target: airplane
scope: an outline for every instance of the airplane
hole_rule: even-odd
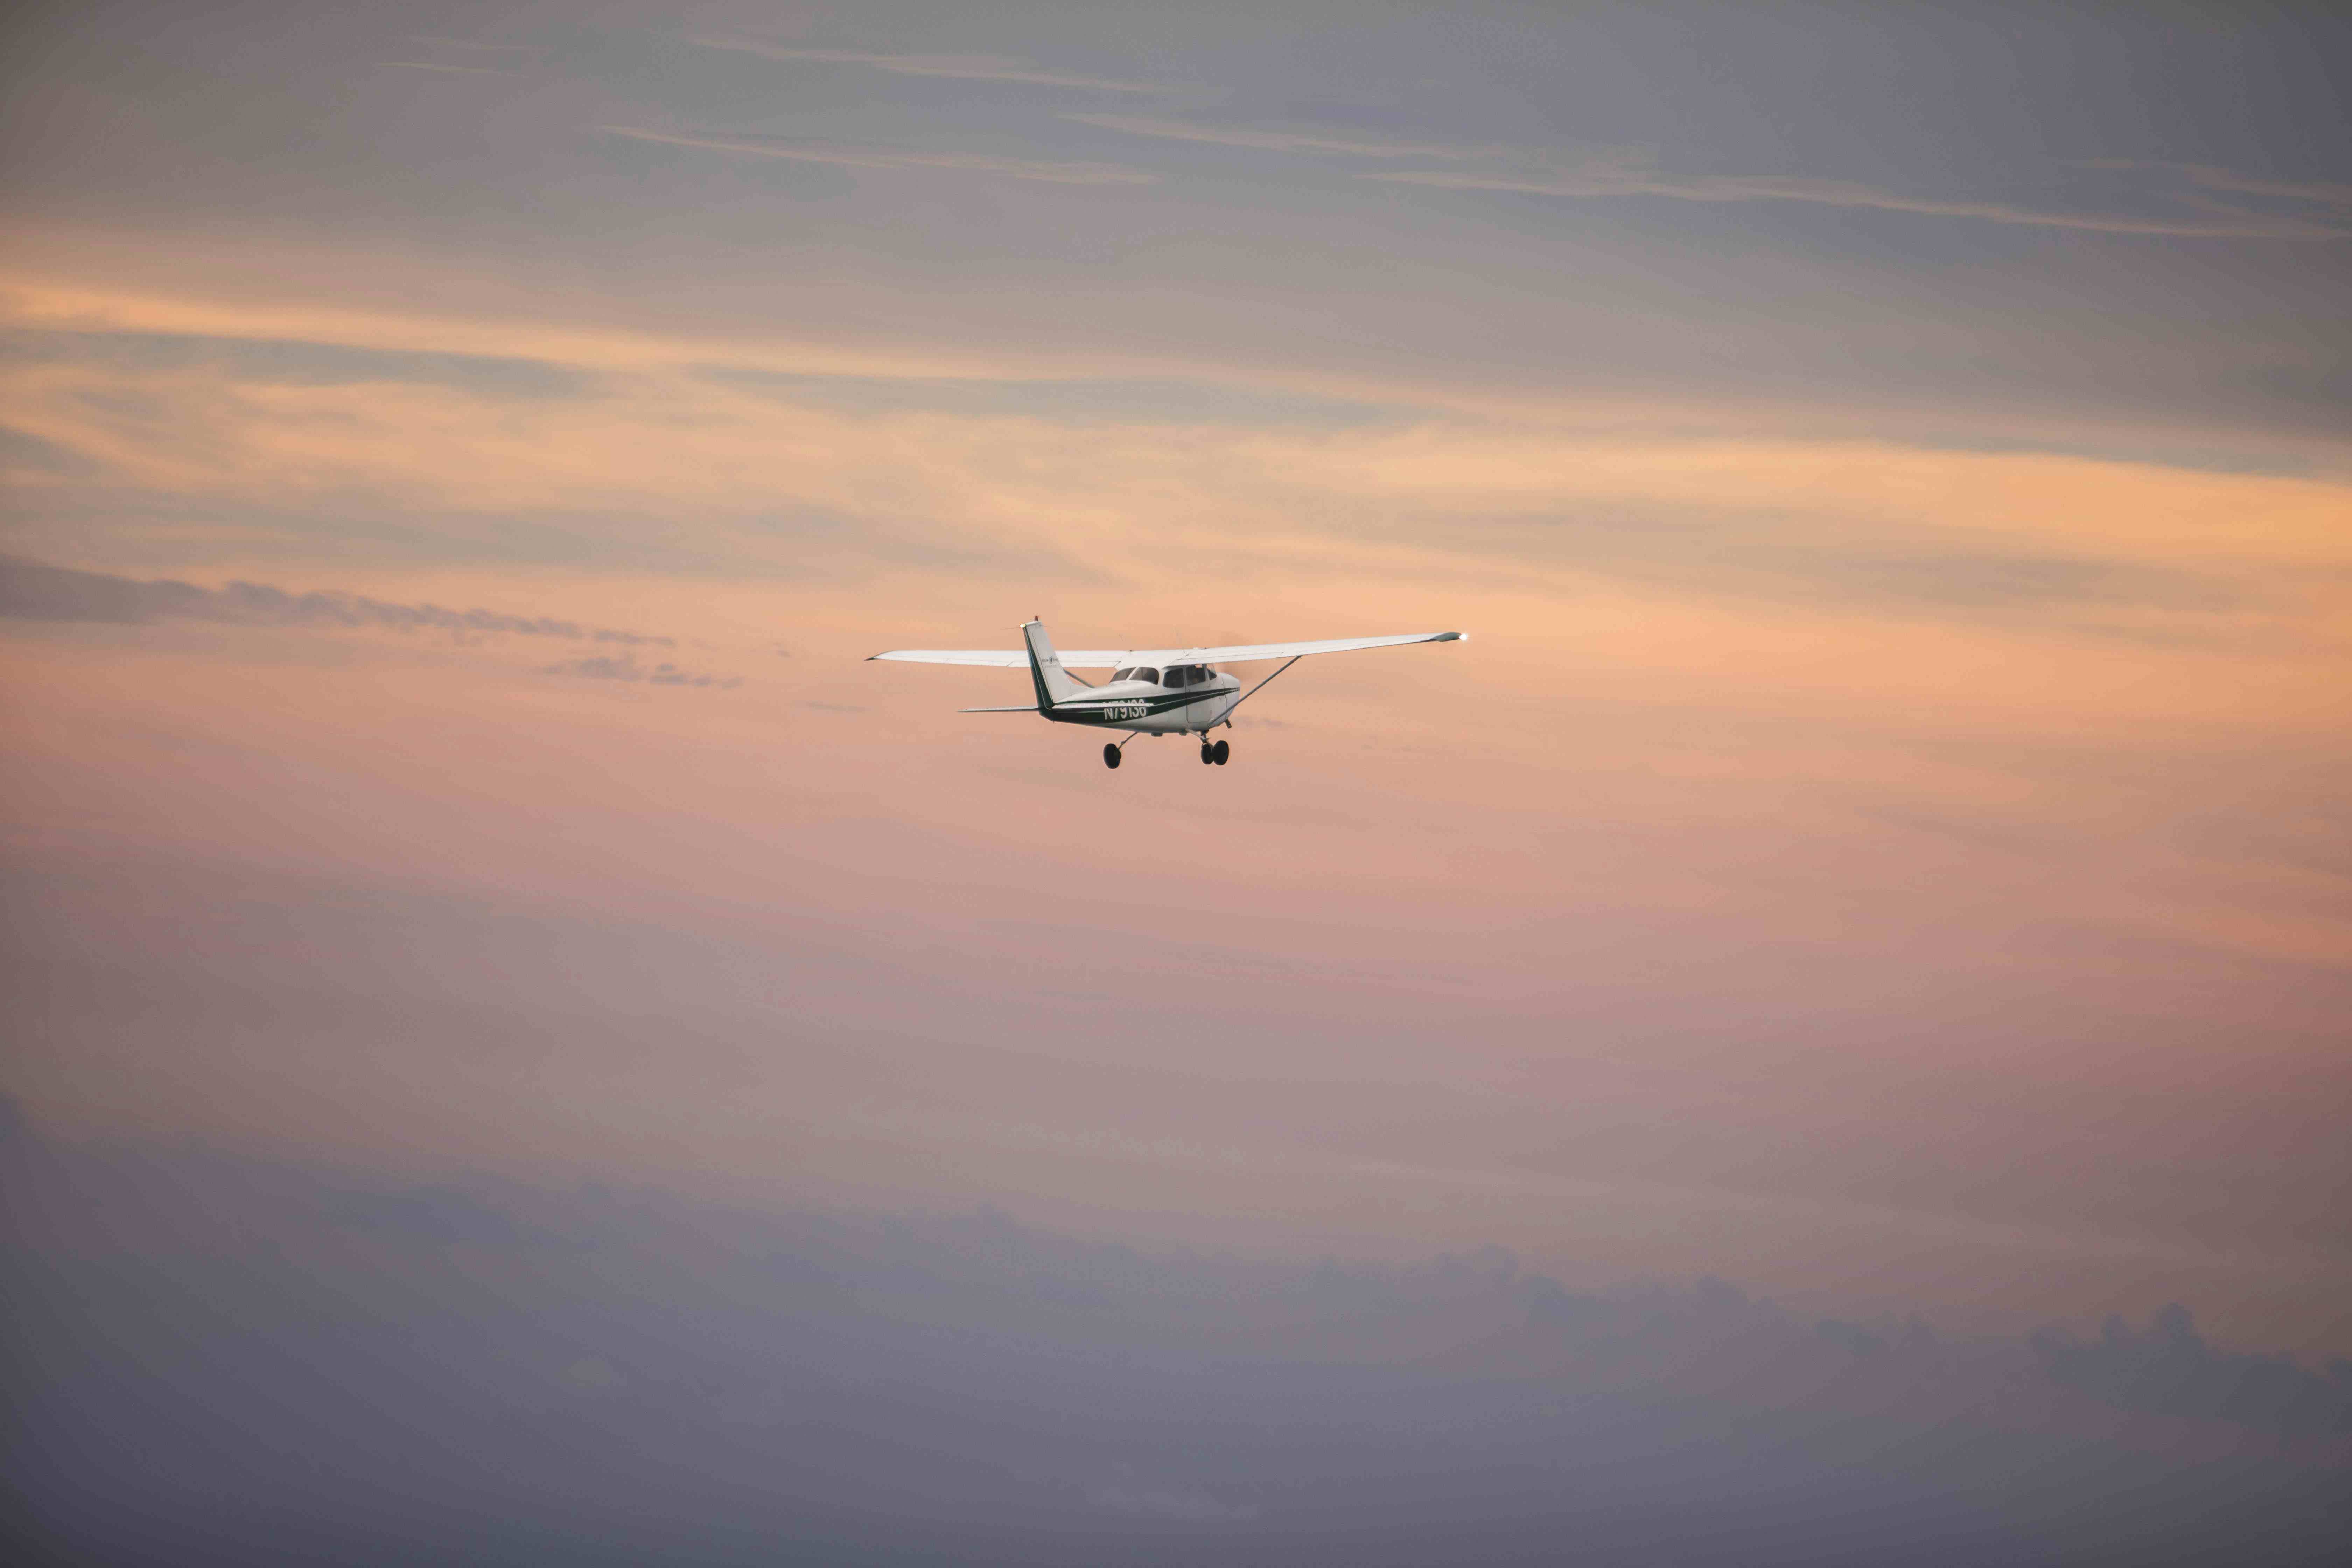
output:
[[[1034,704],[963,709],[962,712],[1035,712],[1051,721],[1128,731],[1127,739],[1105,744],[1102,754],[1106,768],[1120,767],[1124,745],[1137,734],[1194,733],[1201,737],[1201,762],[1223,766],[1231,755],[1230,740],[1209,741],[1212,729],[1231,727],[1234,710],[1306,656],[1410,644],[1468,640],[1463,632],[1448,631],[1318,641],[1175,649],[1112,651],[1084,650],[1057,655],[1039,618],[1022,626],[1024,649],[900,649],[870,656],[868,659],[1030,669]],[[1215,665],[1283,659],[1274,672],[1244,691],[1240,679]],[[1094,685],[1068,673],[1074,668],[1113,671],[1107,684]]]

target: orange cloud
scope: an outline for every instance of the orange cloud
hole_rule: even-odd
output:
[[[1082,1068],[1183,1050],[1189,1071],[1430,1084],[1470,1108],[1381,1169],[1126,1121],[1064,1161],[1118,1097],[866,1113],[853,1076],[829,1088],[805,1159],[841,1187],[954,1184],[908,1162],[925,1148],[1071,1208],[1167,1206],[1171,1168],[1210,1206],[1272,1171],[1291,1219],[1374,1233],[1433,1184],[1508,1237],[1571,1235],[1651,1267],[1687,1254],[1625,1215],[1624,1192],[1696,1227],[1883,1260],[1901,1218],[1821,1209],[1920,1139],[1964,1146],[2006,1095],[2035,1102],[2036,1170],[2073,1169],[2060,1124],[2090,1140],[2095,1097],[2230,1068],[2203,1096],[2221,1138],[2251,1139],[2283,1086],[2341,1088],[2318,1012],[2352,961],[2333,816],[2347,760],[2347,488],[2339,479],[1813,436],[1687,410],[1684,429],[1580,419],[1577,410],[1387,401],[1390,388],[1329,378],[1373,414],[1310,406],[1290,383],[1140,399],[1128,362],[1096,363],[1074,403],[1067,363],[244,306],[85,290],[37,293],[16,321],[53,344],[10,374],[5,423],[63,457],[26,483],[17,547],[60,563],[217,587],[231,578],[675,637],[679,668],[742,681],[729,689],[551,677],[545,647],[456,646],[317,626],[11,629],[13,842],[28,853],[177,857],[633,917],[782,947],[845,932],[917,979],[771,998],[799,1031],[886,1029],[934,1042],[932,1073],[998,1027]],[[1307,666],[1246,716],[1223,773],[1151,742],[1112,784],[1069,735],[949,710],[999,697],[994,674],[861,666],[879,647],[1000,641],[1037,611],[1069,642],[1235,640],[1462,625],[1475,643]],[[739,1115],[626,1065],[678,1138],[755,1182],[782,1088],[733,1046],[693,1061],[755,1083]],[[2210,1248],[2162,1213],[2107,1190],[2028,1240],[2105,1236],[2135,1268],[2203,1270]],[[1964,1247],[2012,1251],[2025,1197],[1987,1217],[1930,1181],[1910,1202]],[[1136,978],[1184,1009],[1171,1039],[1121,1002]],[[1635,1106],[1650,1142],[1579,1117]],[[1243,1176],[1185,1151],[1244,1149]],[[2267,1032],[2238,1037],[2258,994]]]

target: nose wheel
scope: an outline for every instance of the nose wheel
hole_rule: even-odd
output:
[[[1230,742],[1222,740],[1211,744],[1204,742],[1201,749],[1201,761],[1205,765],[1224,765],[1230,758]]]

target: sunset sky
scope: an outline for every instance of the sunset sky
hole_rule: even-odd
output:
[[[5,313],[7,1091],[43,1138],[205,1145],[425,1182],[602,1183],[828,1214],[1001,1212],[1052,1234],[1232,1255],[1404,1260],[1494,1243],[1580,1289],[1715,1275],[1799,1311],[2015,1331],[2188,1302],[2220,1342],[2352,1355],[2352,150],[2340,116],[2352,27],[2327,7],[1843,4],[255,4],[28,6],[6,23]],[[1025,699],[1017,674],[863,663],[888,647],[1012,647],[1034,613],[1066,647],[1211,644],[1463,628],[1471,641],[1307,661],[1241,714],[1226,769],[1145,739],[1109,773],[1086,732],[955,709]]]

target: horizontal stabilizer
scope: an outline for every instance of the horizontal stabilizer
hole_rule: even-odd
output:
[[[1040,711],[1034,704],[1027,704],[1006,707],[980,707],[961,709],[957,711],[967,713],[1018,712],[1034,714]]]

